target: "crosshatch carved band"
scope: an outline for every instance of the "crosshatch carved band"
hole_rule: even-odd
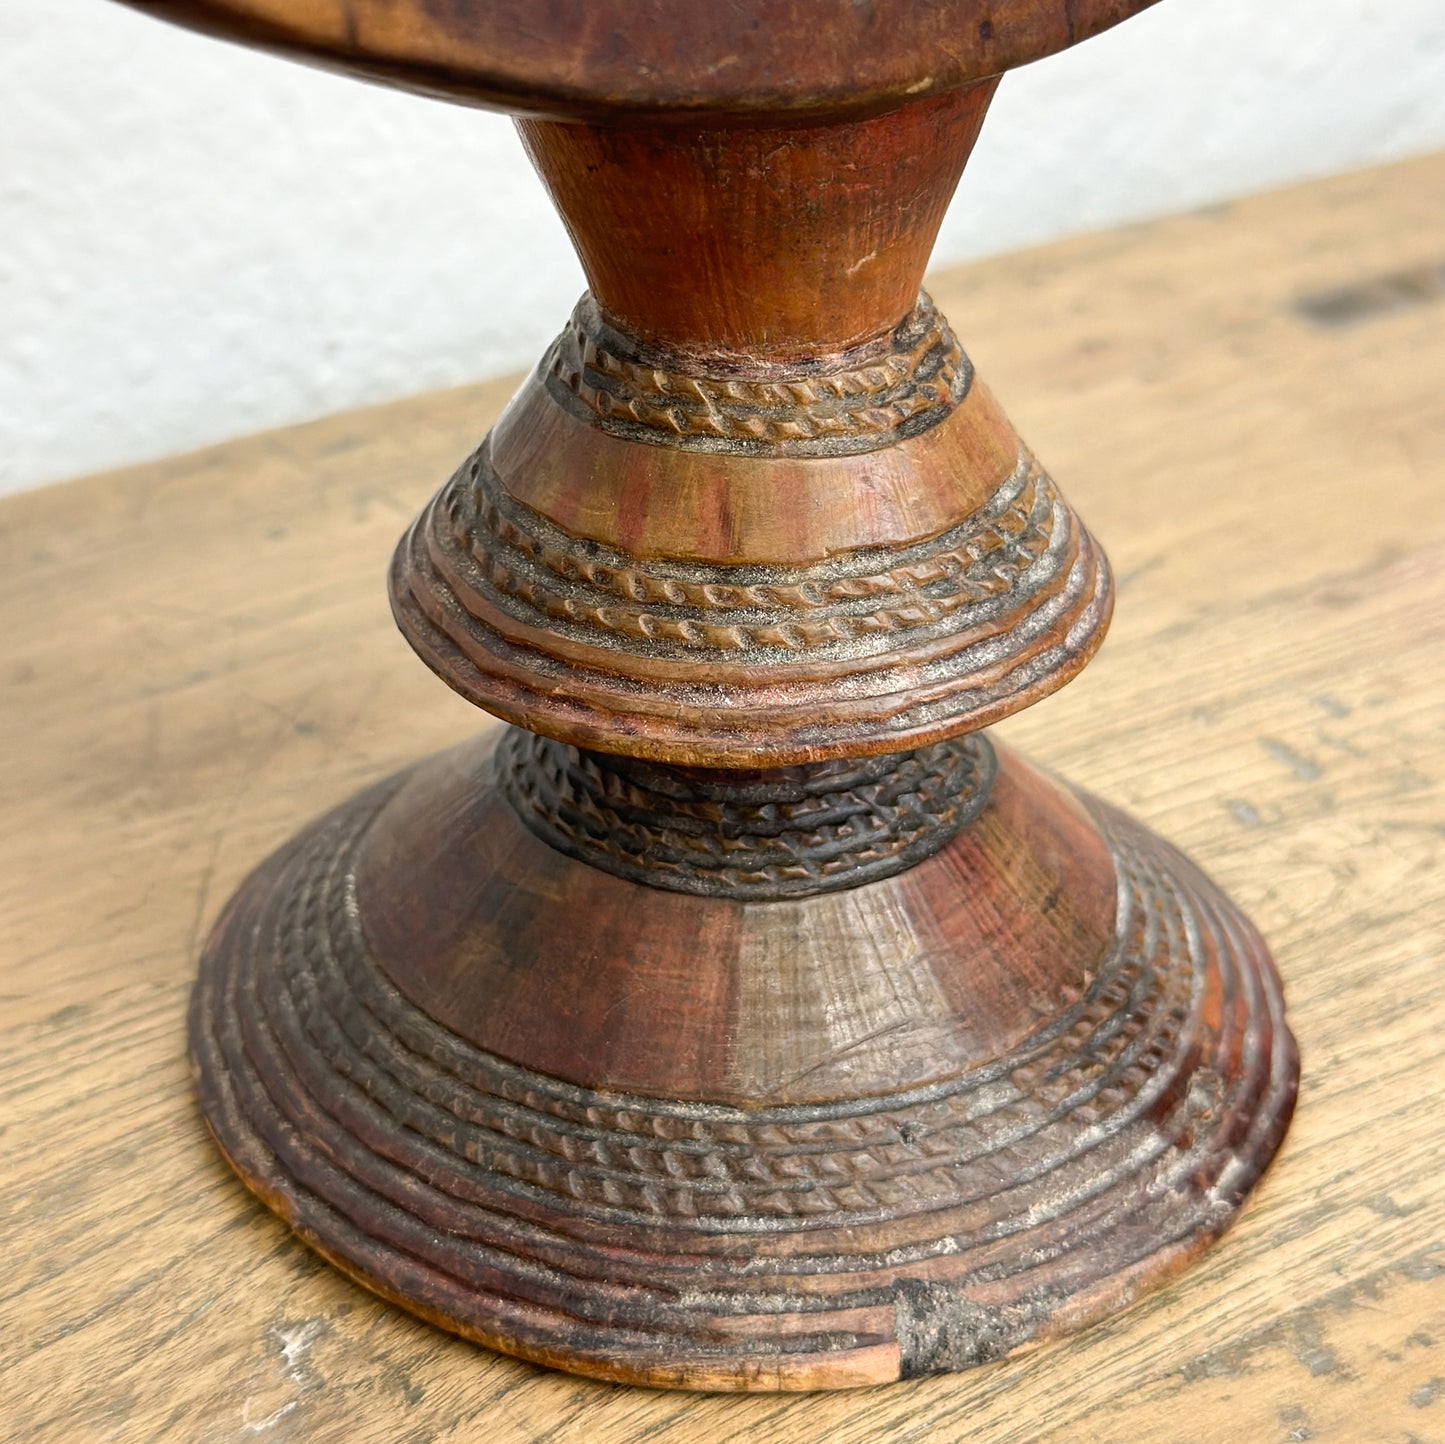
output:
[[[904,753],[744,773],[684,769],[590,752],[513,728],[498,747],[497,768],[502,790],[526,825],[543,840],[570,856],[632,881],[676,891],[746,900],[775,900],[849,888],[897,874],[935,853],[984,808],[996,773],[993,747],[984,737],[966,736]]]
[[[861,453],[893,445],[937,425],[965,398],[973,377],[972,367],[950,328],[927,295],[920,293],[917,305],[881,346],[871,346],[828,362],[769,368],[768,374],[698,375],[681,359],[632,339],[605,322],[590,295],[581,300],[570,322],[542,359],[538,373],[550,394],[568,410],[613,435],[634,441],[693,450],[807,457]]]

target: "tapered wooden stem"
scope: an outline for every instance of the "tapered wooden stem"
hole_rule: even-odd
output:
[[[708,371],[730,363],[746,370],[765,362],[818,362],[890,332],[913,307],[941,220],[975,142],[997,83],[994,79],[873,118],[803,126],[701,127],[683,124],[611,126],[519,120],[522,140],[568,226],[597,304],[605,317],[633,337],[699,359]]]

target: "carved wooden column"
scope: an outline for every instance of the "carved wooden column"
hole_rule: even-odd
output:
[[[568,29],[566,6],[355,2],[340,33],[322,1],[145,5],[254,41],[524,111],[521,134],[582,255],[591,290],[507,411],[400,542],[391,577],[396,619],[419,655],[457,692],[514,724],[385,781],[313,825],[253,874],[215,925],[190,1020],[198,1083],[210,1127],[241,1177],[325,1256],[375,1291],[480,1343],[603,1378],[701,1388],[819,1388],[963,1368],[1104,1315],[1172,1274],[1225,1228],[1279,1145],[1293,1104],[1297,1065],[1269,955],[1247,920],[1184,858],[1126,816],[1036,771],[979,730],[1067,682],[1101,642],[1112,602],[1105,557],[1000,409],[919,284],[936,231],[1002,70],[1123,17],[1135,4],[883,5],[864,18],[763,0],[710,10],[599,0]]]

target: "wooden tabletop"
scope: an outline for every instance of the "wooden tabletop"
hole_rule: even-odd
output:
[[[0,502],[0,1026],[0,1419],[23,1441],[157,1440],[814,1441],[1424,1441],[1445,1439],[1445,281],[1445,155],[955,269],[931,283],[976,362],[1110,551],[1122,585],[1111,640],[1081,680],[1000,731],[1186,847],[1247,907],[1276,949],[1304,1059],[1300,1108],[1285,1150],[1237,1229],[1177,1283],[1084,1335],[972,1373],[834,1396],[684,1396],[586,1383],[481,1352],[383,1306],[319,1262],[233,1180],[206,1138],[190,1093],[182,1021],[199,938],[244,871],[312,815],[404,762],[469,735],[482,723],[412,658],[390,624],[382,578],[394,538],[495,416],[511,384],[493,383],[326,420]]]

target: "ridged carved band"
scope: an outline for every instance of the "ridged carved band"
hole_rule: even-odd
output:
[[[678,359],[609,327],[589,295],[580,302],[569,324],[544,357],[538,372],[551,395],[565,408],[614,435],[631,440],[695,450],[807,457],[868,452],[914,436],[943,420],[967,394],[973,371],[950,327],[924,293],[917,306],[882,344],[760,375],[695,374]]]
[[[1082,668],[1103,636],[1113,601],[1107,563],[1047,475],[1026,450],[989,498],[954,526],[920,541],[846,551],[809,565],[740,564],[646,557],[570,532],[506,492],[484,444],[426,509],[397,549],[390,586],[397,623],[422,657],[460,694],[520,726],[586,747],[693,765],[730,767],[898,752],[988,724],[1051,692]]]
[[[720,565],[680,561],[647,561],[606,545],[574,536],[506,493],[483,450],[458,475],[442,496],[450,535],[440,539],[449,568],[476,593],[522,622],[602,647],[647,651],[648,656],[739,663],[791,660],[842,661],[872,656],[932,640],[981,619],[980,609],[1008,614],[1027,607],[1026,598],[1052,589],[1073,560],[1074,523],[1053,483],[1031,455],[1022,451],[1016,467],[985,504],[958,525],[920,543],[857,550],[811,566]]]
[[[529,829],[557,850],[618,876],[668,890],[745,900],[776,900],[854,887],[902,872],[940,849],[983,809],[996,774],[993,748],[981,735],[958,738],[905,753],[748,772],[704,772],[586,751],[514,728],[498,748],[497,765],[503,791]]]

